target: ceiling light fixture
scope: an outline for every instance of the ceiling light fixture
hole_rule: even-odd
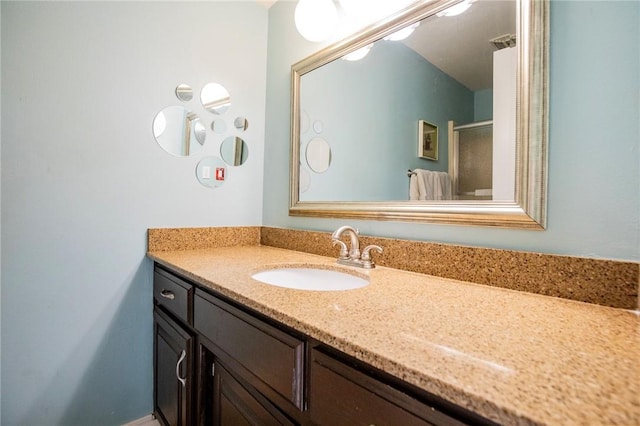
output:
[[[301,35],[306,39],[313,42],[320,42],[325,40],[333,34],[337,23],[337,10],[335,5],[332,0],[299,0],[296,6],[294,16],[296,28]]]
[[[420,22],[416,22],[416,23],[404,28],[384,37],[383,40],[394,41],[398,41],[403,40],[409,37],[415,30],[420,24]]]
[[[374,44],[370,44],[368,45],[363,47],[355,51],[350,53],[343,56],[342,59],[350,61],[357,61],[362,59],[366,56],[367,56],[373,45]]]
[[[473,0],[465,0],[460,2],[436,14],[439,17],[450,17],[459,15],[465,12],[472,4]]]

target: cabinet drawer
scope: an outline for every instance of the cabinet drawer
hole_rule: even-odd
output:
[[[320,425],[407,425],[448,425],[457,426],[463,424],[402,392],[315,349],[312,353],[310,380],[309,411],[312,423]]]
[[[156,304],[162,306],[169,311],[188,324],[192,325],[193,299],[193,286],[173,275],[161,269],[156,267],[154,271],[154,297]]]
[[[226,359],[238,364],[263,384],[253,383],[258,390],[266,387],[301,410],[303,405],[304,349],[304,342],[228,304],[213,296],[198,289],[194,301],[194,328],[226,355]]]

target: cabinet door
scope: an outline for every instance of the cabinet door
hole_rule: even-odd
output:
[[[192,411],[193,343],[193,337],[165,314],[157,308],[154,311],[155,324],[154,343],[154,399],[156,417],[166,426],[186,426],[191,424]]]
[[[251,381],[251,385],[284,409],[290,407],[292,411],[300,412],[303,407],[304,367],[304,356],[305,346],[304,341],[276,328],[217,298],[200,290],[196,290],[194,305],[194,327],[198,333],[215,345],[216,353],[235,373],[247,372],[241,376],[246,380]]]
[[[348,426],[361,425],[416,426],[437,425],[462,426],[462,423],[446,415],[398,390],[363,373],[336,359],[316,350],[312,350],[312,358],[310,380],[309,414],[312,423],[317,425]]]
[[[261,394],[246,383],[242,383],[234,377],[230,370],[205,348],[201,347],[201,353],[202,371],[208,371],[208,378],[203,378],[206,382],[201,385],[200,391],[205,394],[201,397],[201,417],[200,424],[210,426],[248,426],[293,425],[293,423]]]

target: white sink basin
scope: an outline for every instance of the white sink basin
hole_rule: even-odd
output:
[[[303,290],[326,291],[334,291],[354,289],[364,287],[370,283],[367,279],[351,274],[334,270],[303,267],[283,267],[285,268],[272,269],[261,271],[252,275],[252,278],[263,283],[281,287]]]

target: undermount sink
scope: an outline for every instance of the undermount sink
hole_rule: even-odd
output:
[[[284,267],[282,268],[263,270],[252,275],[252,278],[263,283],[275,286],[301,290],[328,291],[335,291],[355,289],[363,287],[369,284],[368,278],[364,278],[348,273],[330,269],[324,269],[308,267]]]

